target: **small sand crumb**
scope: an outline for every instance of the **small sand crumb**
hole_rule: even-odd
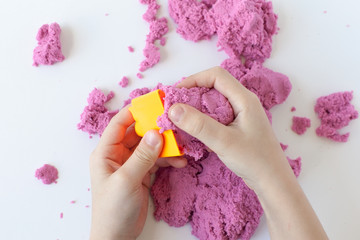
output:
[[[125,75],[119,83],[119,85],[123,88],[127,87],[129,83],[129,80]]]
[[[292,120],[292,125],[291,129],[296,133],[299,135],[303,135],[306,131],[311,125],[311,123],[310,119],[304,117],[300,117],[294,116]]]
[[[134,48],[132,46],[128,46],[129,53],[130,52],[134,52]]]
[[[58,178],[58,171],[54,166],[47,164],[46,164],[41,167],[42,168],[37,169],[35,173],[35,177],[42,181],[45,184],[57,183],[56,181]]]
[[[136,75],[139,79],[143,79],[144,77],[141,73],[137,73]]]
[[[166,42],[166,38],[164,37],[163,36],[160,40],[160,44],[161,46],[165,46]]]
[[[285,151],[288,147],[288,145],[281,143],[280,144],[280,145],[283,151]]]

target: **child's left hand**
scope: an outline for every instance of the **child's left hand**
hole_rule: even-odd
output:
[[[90,239],[134,239],[139,236],[144,226],[147,215],[150,183],[150,174],[155,171],[159,166],[167,166],[182,167],[186,165],[186,160],[182,159],[160,159],[156,165],[156,162],[163,146],[163,140],[161,135],[156,130],[152,130],[146,133],[142,140],[135,132],[133,125],[134,121],[132,116],[128,108],[124,108],[113,118],[104,132],[97,147],[92,154],[90,158],[90,168],[92,191],[92,219]]]

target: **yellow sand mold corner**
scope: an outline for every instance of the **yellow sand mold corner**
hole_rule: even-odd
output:
[[[165,95],[163,91],[159,90],[156,90],[149,93],[136,98],[131,100],[131,106],[129,109],[135,121],[135,130],[138,135],[142,137],[144,136],[146,132],[152,129],[160,130],[157,124],[157,118],[163,114],[164,110],[163,99]],[[162,133],[164,141],[164,145],[160,157],[170,157],[179,156],[183,155],[179,148],[172,130],[167,130]]]

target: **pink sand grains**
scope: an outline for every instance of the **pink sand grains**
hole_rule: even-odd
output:
[[[33,54],[33,66],[46,65],[52,65],[57,62],[62,62],[65,58],[62,53],[61,48],[61,44],[60,39],[61,29],[58,23],[52,23],[51,25],[45,24],[40,28],[37,34],[36,38],[38,42],[38,46],[34,49]]]
[[[217,33],[218,39],[218,46],[228,54],[230,58],[239,58],[244,57],[247,65],[251,65],[254,60],[261,63],[266,59],[270,57],[271,49],[272,37],[277,31],[277,15],[273,13],[272,3],[261,0],[216,0],[199,1],[189,0],[169,0],[169,9],[170,15],[177,24],[177,32],[185,38],[196,42],[200,40],[209,39]]]
[[[141,73],[137,73],[136,75],[139,79],[143,79],[144,77]]]
[[[89,133],[90,136],[96,134],[101,135],[111,119],[118,111],[110,111],[105,107],[105,103],[106,103],[114,97],[114,93],[110,92],[106,97],[102,91],[95,88],[89,95],[87,101],[89,105],[85,107],[83,112],[80,117],[80,122],[77,126],[79,130]]]
[[[292,131],[293,131],[299,135],[303,135],[306,131],[311,125],[311,120],[309,118],[301,117],[294,116],[292,119],[292,128],[291,126]]]
[[[119,83],[119,85],[123,88],[127,87],[129,83],[129,80],[125,75]]]
[[[48,164],[44,164],[41,168],[37,169],[35,173],[35,177],[43,182],[44,184],[48,184],[57,183],[58,175],[58,169],[53,166]]]
[[[140,4],[141,3],[149,6],[143,17],[144,20],[149,23],[150,27],[150,31],[146,38],[146,44],[143,50],[143,54],[146,58],[141,62],[139,70],[142,72],[152,67],[160,61],[160,50],[155,44],[156,41],[162,39],[164,35],[168,32],[168,26],[167,19],[163,17],[161,18],[157,18],[156,15],[160,7],[155,0],[140,0]]]
[[[353,97],[353,92],[338,92],[329,95],[318,98],[314,109],[318,116],[321,121],[321,125],[316,129],[316,133],[318,136],[325,137],[338,142],[347,142],[350,133],[340,134],[339,131],[342,128],[348,125],[350,121],[358,118],[358,111],[355,110],[354,106],[350,103]]]

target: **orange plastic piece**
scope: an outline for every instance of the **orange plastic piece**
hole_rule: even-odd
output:
[[[146,132],[152,129],[160,130],[160,127],[158,127],[156,122],[158,117],[164,113],[163,99],[165,95],[163,91],[159,90],[154,91],[131,100],[131,106],[129,109],[135,121],[135,130],[138,135],[142,137],[144,136]],[[170,157],[179,156],[183,155],[179,148],[172,130],[167,130],[162,133],[164,139],[164,143],[162,153],[161,151],[160,157]]]

